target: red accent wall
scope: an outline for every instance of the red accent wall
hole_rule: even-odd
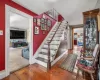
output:
[[[0,71],[5,69],[5,4],[6,4],[15,8],[28,14],[32,16],[37,16],[37,18],[41,17],[36,15],[38,14],[36,14],[21,6],[15,3],[10,0],[0,0],[0,30],[3,30],[3,36],[0,36]],[[33,48],[34,46],[34,54],[38,48],[41,44],[44,39],[47,35],[49,31],[46,31],[46,35],[45,33],[44,35],[40,29],[40,34],[38,35],[34,35],[34,41],[33,46],[34,44]],[[45,17],[51,20],[52,20],[52,27],[54,25],[56,21],[47,16]],[[52,28],[51,26],[50,30]],[[34,26],[36,25],[35,23]]]
[[[19,5],[15,3],[10,0],[0,0],[0,30],[3,30],[3,36],[0,36],[0,71],[5,69],[5,4],[9,5],[13,7],[26,13],[33,16],[34,16],[38,15],[34,13]]]
[[[34,35],[34,43],[33,41],[34,47],[34,53],[35,53],[45,38],[49,32],[56,22],[57,21],[46,15],[46,14],[41,14],[41,15],[34,17],[37,19],[39,19],[43,17],[43,15],[45,16],[45,19],[48,19],[52,21],[52,26],[48,29],[50,30],[46,30],[44,35],[43,33],[43,29],[42,31],[40,26],[38,26],[35,22],[34,24],[34,28],[35,26],[39,27],[39,34],[38,35]],[[47,27],[47,26],[46,25],[46,27]]]
[[[64,18],[60,15],[58,15],[58,21],[60,22],[64,20]]]

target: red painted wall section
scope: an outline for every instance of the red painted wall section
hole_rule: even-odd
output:
[[[48,29],[50,30],[46,30],[44,35],[43,33],[43,29],[42,31],[40,26],[38,26],[35,22],[34,24],[34,28],[35,26],[39,27],[39,34],[38,35],[34,35],[34,43],[33,41],[34,47],[33,45],[34,49],[34,55],[35,53],[43,41],[46,37],[49,32],[52,28],[56,22],[57,21],[46,15],[46,14],[41,14],[41,15],[34,17],[37,19],[39,19],[43,17],[43,15],[45,16],[45,19],[48,19],[52,21],[52,26]]]
[[[37,18],[41,18],[43,16],[41,15],[39,16],[36,14],[21,6],[15,3],[10,0],[0,0],[0,30],[3,30],[3,36],[0,36],[0,71],[5,69],[5,4],[6,4],[17,9],[26,13],[34,17],[35,15]],[[34,50],[34,54],[38,48],[41,44],[42,42],[45,38],[51,29],[52,28],[51,26],[49,31],[45,31],[45,34],[42,33],[44,32],[40,30],[40,31],[39,35],[35,35],[33,36],[34,38],[33,44]],[[52,22],[52,27],[54,25],[56,21],[49,17],[45,15],[46,17],[47,18],[51,20]],[[37,26],[35,23],[33,26]],[[38,26],[39,28],[41,27],[39,26]]]
[[[60,22],[64,20],[64,18],[60,15],[58,15],[58,21]]]
[[[4,35],[0,36],[0,71],[5,69],[5,4],[9,5],[13,7],[26,13],[32,16],[36,16],[37,14],[34,13],[19,5],[15,3],[10,0],[0,0],[0,30],[3,30],[3,34]]]

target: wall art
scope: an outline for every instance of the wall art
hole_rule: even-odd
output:
[[[47,30],[46,27],[46,25],[45,24],[41,24],[41,30]]]
[[[37,25],[40,26],[40,19],[37,19]]]
[[[48,19],[47,22],[47,26],[50,27],[52,26],[52,24],[51,20]]]
[[[33,18],[33,22],[35,22],[36,24],[37,20],[36,18],[35,18]]]
[[[45,19],[43,18],[42,17],[40,22],[43,23],[44,23]]]
[[[47,25],[47,19],[45,19],[44,22],[45,25]]]
[[[33,34],[39,34],[39,27],[35,26],[35,32],[34,30],[35,33]]]

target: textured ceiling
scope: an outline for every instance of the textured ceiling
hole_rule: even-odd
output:
[[[70,23],[68,24],[74,25],[78,24],[82,24],[83,23],[82,12],[93,9],[98,8],[100,7],[100,0],[11,0],[19,4],[32,11],[38,14],[40,14],[47,11],[48,10],[52,9],[53,8],[57,10],[65,19],[66,20]]]

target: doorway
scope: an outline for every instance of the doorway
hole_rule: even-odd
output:
[[[72,43],[73,49],[75,49],[80,50],[83,46],[83,27],[76,27],[74,28],[73,26],[72,31],[72,36],[73,34],[72,39]]]
[[[11,72],[15,71],[24,67],[28,65],[28,64],[32,64],[33,47],[33,17],[16,9],[11,7],[7,5],[5,5],[6,10],[5,12],[6,16],[6,20],[5,35],[5,54],[6,52],[5,57],[5,63],[6,75],[7,77],[10,73]]]

